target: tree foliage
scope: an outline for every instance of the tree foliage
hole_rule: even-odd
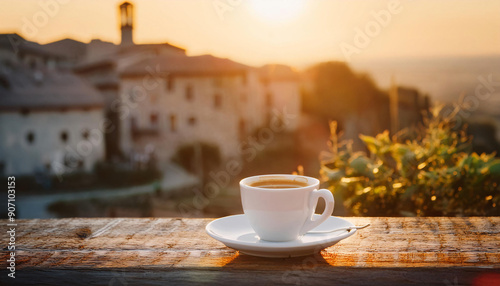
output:
[[[305,77],[309,80],[312,87],[309,91],[304,91],[303,104],[305,111],[326,118],[333,118],[340,119],[352,115],[359,116],[368,109],[372,110],[378,106],[377,110],[383,110],[383,107],[388,107],[388,95],[379,89],[371,79],[368,74],[356,73],[344,62],[326,62],[315,65],[305,72]],[[380,120],[386,120],[383,116]],[[388,121],[383,123],[388,125]]]

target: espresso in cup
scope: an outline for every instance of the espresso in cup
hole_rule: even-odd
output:
[[[307,182],[301,181],[282,179],[267,179],[269,180],[263,179],[265,180],[259,180],[249,184],[249,186],[256,187],[273,189],[286,188],[296,188],[305,187],[307,186]]]
[[[255,232],[262,240],[279,242],[295,240],[327,220],[331,216],[334,206],[334,198],[330,191],[325,189],[319,189],[319,180],[310,177],[294,175],[263,175],[246,178],[240,181],[241,199],[244,213]],[[324,212],[318,217],[313,216],[319,198],[324,198],[326,205]]]

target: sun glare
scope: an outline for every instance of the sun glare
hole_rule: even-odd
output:
[[[252,9],[257,16],[267,21],[276,22],[283,22],[291,20],[299,14],[304,5],[304,0],[251,0],[250,3]]]

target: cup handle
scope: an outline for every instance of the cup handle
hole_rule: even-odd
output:
[[[331,192],[327,189],[323,189],[317,190],[317,189],[312,192],[310,196],[309,203],[310,207],[313,211],[311,215],[305,222],[301,230],[300,231],[299,235],[303,235],[305,234],[325,221],[330,217],[334,209],[334,198]],[[314,211],[320,197],[322,197],[325,201],[325,209],[319,218],[314,219]]]

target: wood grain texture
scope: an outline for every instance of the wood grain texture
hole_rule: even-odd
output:
[[[500,217],[475,218],[446,218],[346,218],[357,225],[372,223],[369,227],[315,255],[295,258],[261,258],[240,254],[205,234],[204,228],[211,220],[207,219],[155,218],[148,219],[114,218],[87,219],[83,218],[43,220],[19,220],[16,230],[16,282],[25,285],[123,285],[167,285],[166,281],[175,284],[195,284],[205,282],[224,285],[261,283],[303,285],[333,284],[370,285],[418,284],[427,285],[469,285],[476,279],[488,278],[497,279],[500,274]],[[4,244],[0,259],[5,262],[10,253],[5,249],[8,237],[5,231],[0,234],[1,240]],[[14,282],[7,279],[7,272],[3,269],[0,274],[0,284]]]

